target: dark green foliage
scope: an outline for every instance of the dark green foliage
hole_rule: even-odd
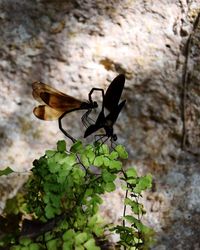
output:
[[[0,170],[0,176],[5,175],[7,175],[14,172],[13,170],[8,167],[3,170]]]
[[[17,225],[23,219],[22,229],[17,226],[14,232],[10,232],[2,238],[0,238],[0,246],[13,250],[19,249],[24,250],[60,249],[67,250],[73,249],[82,250],[82,249],[95,250],[101,249],[101,244],[106,245],[106,249],[109,249],[108,241],[105,242],[105,230],[107,226],[103,223],[98,214],[99,206],[103,202],[101,195],[107,192],[111,192],[116,189],[115,182],[116,178],[120,178],[127,186],[125,191],[126,195],[124,202],[123,225],[116,226],[111,229],[120,235],[119,246],[123,246],[127,249],[144,249],[148,245],[151,238],[151,230],[142,224],[140,218],[145,212],[143,206],[138,202],[141,192],[151,187],[151,176],[147,175],[139,178],[135,169],[130,167],[127,171],[123,171],[121,159],[126,159],[128,155],[123,146],[118,145],[112,152],[106,144],[88,145],[85,148],[80,141],[76,142],[67,153],[65,141],[58,141],[56,150],[47,150],[44,155],[40,159],[33,162],[32,174],[25,186],[25,193],[20,200],[21,207],[17,210],[12,207],[12,200],[5,210],[4,214],[6,219],[10,213],[15,215],[17,219]],[[132,213],[131,215],[126,215],[126,206],[130,206]],[[24,221],[21,214],[29,215],[29,219]]]

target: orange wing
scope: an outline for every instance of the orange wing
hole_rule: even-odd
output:
[[[35,107],[33,111],[34,115],[38,118],[44,120],[56,120],[64,113],[63,111],[59,111],[52,108],[46,105],[40,105],[36,107]]]
[[[41,102],[42,101],[46,104],[52,108],[60,110],[61,109],[66,111],[68,110],[80,108],[83,102],[73,97],[61,92],[58,90],[46,84],[39,82],[35,82],[32,84],[33,92],[33,97],[37,100]]]
[[[83,102],[75,98],[61,92],[48,85],[41,82],[34,82],[32,85],[33,92],[32,93],[33,96],[37,101],[45,103],[47,105],[41,105],[35,108],[34,108],[33,112],[37,118],[45,120],[55,120],[59,118],[63,113],[68,112],[69,112],[76,109],[80,109]]]

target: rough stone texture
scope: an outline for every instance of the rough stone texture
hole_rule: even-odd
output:
[[[0,109],[1,113],[0,122],[0,169],[9,166],[21,172],[31,168],[31,162],[42,154],[46,148],[53,148],[57,140],[63,138],[57,127],[57,122],[43,122],[35,118],[31,113],[35,102],[31,96],[31,83],[36,80],[45,82],[74,96],[86,99],[89,91],[92,87],[101,87],[106,88],[111,80],[119,73],[125,73],[127,80],[123,97],[127,99],[127,105],[121,114],[115,127],[120,142],[126,146],[130,157],[127,165],[136,165],[140,173],[150,172],[154,177],[154,185],[153,190],[145,195],[144,200],[147,211],[146,222],[156,230],[158,240],[153,249],[159,250],[170,249],[200,249],[199,229],[200,225],[200,132],[200,95],[200,22],[197,17],[200,10],[200,1],[172,0],[149,1],[141,0],[132,1],[126,0],[91,1],[37,0],[0,0],[0,56]],[[3,202],[6,196],[5,188],[11,196],[12,190],[16,190],[24,177],[13,175],[7,181],[4,177],[0,179],[0,191]],[[121,216],[117,207],[123,194],[120,190],[117,194],[106,197],[109,209],[105,213],[115,221]],[[69,132],[79,138],[83,135],[79,113],[66,117],[66,126]]]

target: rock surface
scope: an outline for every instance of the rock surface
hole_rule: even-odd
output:
[[[0,170],[8,166],[21,172],[31,168],[31,161],[43,154],[45,149],[54,147],[57,140],[64,138],[58,129],[57,122],[44,122],[36,119],[31,112],[36,103],[31,96],[31,82],[36,81],[43,81],[69,94],[87,100],[87,95],[92,87],[101,87],[105,89],[109,83],[117,74],[122,73],[126,75],[126,86],[122,97],[127,99],[127,104],[120,116],[115,127],[120,143],[125,145],[129,153],[129,161],[126,165],[136,165],[140,173],[150,172],[154,177],[154,187],[152,191],[146,194],[144,200],[147,212],[145,221],[157,231],[157,243],[152,249],[156,250],[167,249],[200,249],[199,231],[200,225],[200,119],[200,46],[200,1],[172,0],[149,1],[141,0],[134,1],[124,0],[95,1],[85,0],[68,1],[38,0],[33,1],[13,0],[0,0],[0,29],[1,33],[0,42],[0,113]],[[7,197],[17,190],[24,179],[23,174],[0,179],[1,208]],[[68,131],[78,138],[82,137],[81,116],[78,112],[67,117],[65,121]],[[107,203],[120,205],[122,194],[120,190],[116,195],[106,197]],[[121,214],[117,214],[112,205],[108,205],[108,211],[103,211],[113,220],[117,220]]]

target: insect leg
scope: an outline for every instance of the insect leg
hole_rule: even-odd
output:
[[[82,117],[81,119],[83,124],[85,127],[89,127],[92,123],[96,123],[95,122],[92,118],[89,117],[90,112],[91,114],[92,109],[89,109]],[[93,102],[92,97],[93,92],[96,91],[101,91],[102,95],[102,99],[104,99],[104,90],[100,88],[92,88],[88,95],[89,101],[92,104],[96,105],[96,107],[98,106],[96,102]],[[103,111],[103,108],[102,109]]]
[[[115,149],[116,144],[117,146],[116,141],[117,140],[113,140],[112,136],[110,140],[111,144],[111,147],[114,151]]]
[[[65,114],[65,113],[61,116],[60,116],[58,120],[59,128],[63,134],[71,140],[72,140],[73,143],[77,142],[76,141],[76,139],[74,138],[64,130],[62,126],[62,122],[61,121]]]
[[[95,122],[92,118],[89,117],[90,112],[91,114],[92,109],[90,109],[85,113],[84,114],[81,118],[83,124],[86,128],[90,126],[88,125],[90,125]]]
[[[91,103],[93,103],[92,99],[92,95],[94,91],[101,91],[102,93],[102,98],[104,101],[104,90],[100,88],[92,88],[88,95],[89,97],[90,104]]]
[[[106,134],[97,134],[99,135],[95,135],[95,142],[95,143],[101,140],[105,137],[107,137],[106,140],[105,139],[102,143],[104,143],[106,141],[107,141],[107,140],[109,137],[108,138]],[[96,139],[98,136],[100,138]]]

